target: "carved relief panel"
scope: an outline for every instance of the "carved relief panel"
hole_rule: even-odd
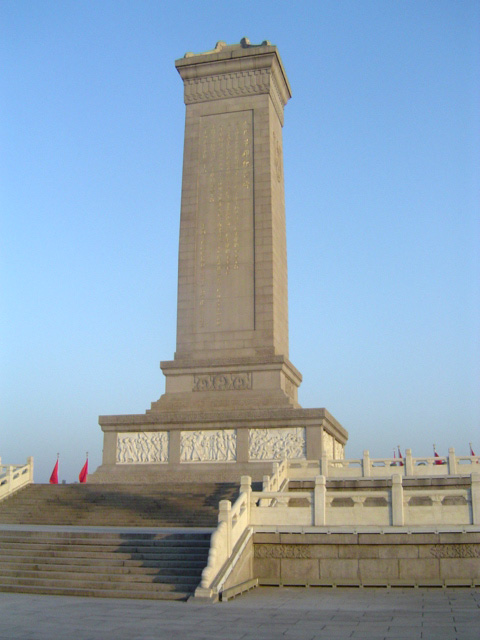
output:
[[[332,459],[334,458],[334,437],[329,434],[323,431],[322,446],[323,454],[327,456],[327,458]]]
[[[136,464],[163,463],[168,462],[168,455],[169,435],[167,431],[162,431],[158,432],[139,432],[117,433],[116,462],[120,464]]]
[[[181,431],[180,454],[180,462],[227,462],[236,460],[236,429],[227,429],[223,430]]]
[[[280,460],[284,458],[293,459],[306,458],[306,436],[304,427],[287,427],[289,428],[249,429],[249,456],[250,460]]]
[[[336,440],[334,440],[334,458],[337,460],[343,460],[344,458],[344,447],[341,443]]]
[[[239,373],[205,374],[194,375],[193,391],[212,391],[235,390],[244,390],[252,388],[252,374],[249,372],[243,372]]]

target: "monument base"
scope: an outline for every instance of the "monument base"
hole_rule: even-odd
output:
[[[272,463],[286,458],[291,460],[320,459],[323,454],[335,459],[343,459],[348,433],[325,409],[271,408],[269,409],[245,410],[158,412],[150,411],[140,415],[100,416],[99,422],[104,433],[103,464],[89,477],[89,481],[97,483],[137,482],[238,482],[242,475],[250,475],[254,481],[261,481],[264,475],[271,473]]]

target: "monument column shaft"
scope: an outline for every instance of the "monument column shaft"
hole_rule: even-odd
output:
[[[290,89],[276,47],[266,46],[226,47],[217,53],[187,57],[177,61],[176,65],[185,83],[186,116],[179,253],[176,360],[264,357],[280,355],[288,358],[288,309],[285,214],[282,147],[283,106],[290,96]]]

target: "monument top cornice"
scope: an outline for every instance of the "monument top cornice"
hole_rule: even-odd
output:
[[[250,71],[259,71],[263,69],[269,69],[276,79],[276,83],[282,95],[283,106],[291,97],[291,89],[277,47],[266,40],[257,45],[253,44],[246,38],[242,38],[240,43],[229,45],[223,41],[217,42],[214,49],[196,54],[188,52],[181,58],[175,61],[175,65],[184,82],[204,78],[209,76]]]

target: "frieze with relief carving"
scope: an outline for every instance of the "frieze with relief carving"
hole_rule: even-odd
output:
[[[306,439],[304,427],[289,427],[285,428],[249,429],[249,456],[250,460],[280,460],[284,458],[291,459],[306,458]]]
[[[227,462],[236,460],[236,429],[226,429],[222,430],[181,431],[180,454],[180,458],[181,462]]]
[[[243,372],[241,373],[204,374],[195,375],[194,378],[193,391],[213,391],[236,390],[248,390],[252,388],[252,374],[249,372]]]
[[[164,463],[168,462],[168,450],[169,438],[167,430],[162,432],[152,432],[118,433],[117,436],[116,462],[120,464],[135,464]]]

